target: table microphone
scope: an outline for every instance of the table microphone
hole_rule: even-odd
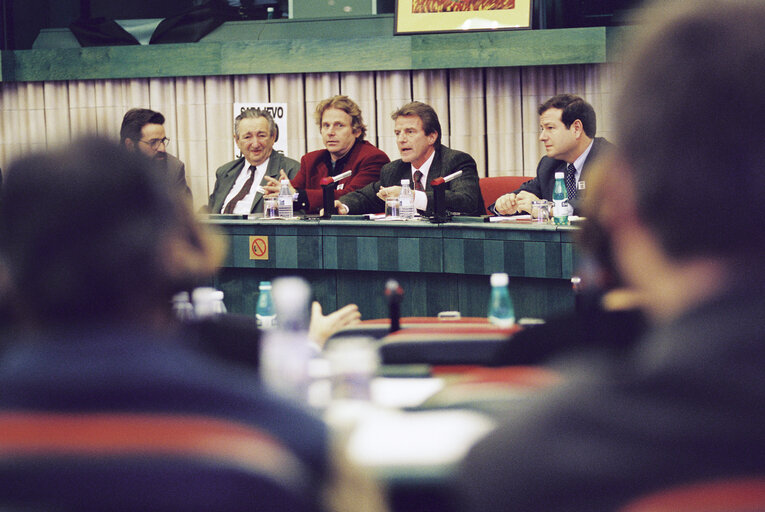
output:
[[[333,177],[329,176],[322,179],[320,183],[323,190],[323,207],[324,211],[323,218],[330,219],[333,213],[335,213],[334,202],[334,191],[339,181],[348,177],[352,174],[352,169]]]
[[[390,328],[389,332],[394,332],[400,330],[400,306],[403,296],[403,289],[395,279],[389,279],[386,283],[384,292],[389,306]]]

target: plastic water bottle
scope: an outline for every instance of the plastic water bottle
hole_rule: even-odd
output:
[[[409,219],[413,218],[415,214],[414,201],[414,196],[409,183],[410,183],[408,179],[401,179],[401,189],[399,197],[399,216],[404,219]]]
[[[279,217],[289,219],[293,218],[293,196],[290,190],[290,181],[284,178],[281,182],[280,192],[278,198],[278,209]]]
[[[272,290],[273,302],[278,322],[275,327],[264,332],[261,347],[260,361],[262,378],[265,384],[277,393],[285,397],[305,403],[308,399],[308,389],[310,382],[309,365],[316,352],[308,337],[308,331],[310,320],[310,287],[304,279],[297,277],[287,277],[274,280]]]
[[[183,321],[194,319],[194,307],[190,300],[189,292],[183,291],[173,296],[172,301],[172,308],[177,318]]]
[[[226,313],[226,308],[223,301],[224,293],[211,287],[200,287],[193,290],[191,296],[195,318],[204,318],[224,313]]]
[[[256,308],[256,319],[258,328],[264,330],[273,328],[276,324],[276,316],[271,293],[272,286],[270,281],[261,281],[259,284],[259,293]]]
[[[553,194],[553,217],[555,225],[568,225],[569,206],[567,192],[564,181],[564,172],[556,172]]]
[[[491,298],[490,298],[488,318],[491,323],[501,328],[508,328],[513,326],[515,322],[515,316],[513,304],[509,294],[508,285],[509,281],[508,274],[504,273],[493,273],[490,278],[491,288]]]

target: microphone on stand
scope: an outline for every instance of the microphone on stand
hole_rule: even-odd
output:
[[[462,170],[459,170],[445,177],[438,177],[431,181],[431,186],[433,189],[433,214],[430,219],[431,222],[436,223],[444,223],[450,221],[450,216],[446,210],[446,205],[445,194],[446,184],[462,175]]]
[[[322,179],[320,183],[323,190],[323,205],[324,213],[322,218],[330,219],[333,213],[335,213],[334,202],[334,191],[339,181],[348,177],[353,173],[349,170],[334,177],[329,176]]]
[[[403,296],[403,289],[395,279],[389,279],[386,283],[384,293],[388,302],[390,322],[390,333],[400,330],[400,306]]]

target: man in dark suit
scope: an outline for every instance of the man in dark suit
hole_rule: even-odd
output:
[[[513,192],[499,197],[489,210],[500,215],[511,215],[523,212],[531,213],[531,203],[541,199],[552,200],[556,172],[564,172],[569,201],[575,212],[585,189],[587,168],[599,153],[613,147],[605,138],[595,138],[596,128],[596,116],[592,106],[579,97],[571,94],[560,94],[549,99],[538,107],[540,119],[540,140],[545,146],[547,155],[543,157],[538,164],[536,177],[523,184],[520,188]]]
[[[619,141],[603,179],[587,200],[598,200],[597,220],[607,235],[616,267],[628,286],[637,292],[650,325],[629,350],[613,358],[583,355],[557,363],[567,373],[559,387],[514,403],[503,423],[471,449],[459,474],[457,488],[464,501],[455,509],[463,511],[625,511],[637,497],[680,485],[765,474],[765,378],[765,331],[762,320],[765,309],[765,208],[761,199],[765,184],[765,125],[757,121],[765,116],[765,98],[755,84],[765,82],[765,3],[748,0],[699,0],[692,2],[657,0],[653,9],[638,15],[643,24],[638,40],[625,43],[631,54],[621,56],[623,84],[613,104],[620,105],[614,129]],[[699,207],[706,199],[735,197],[746,213],[733,219],[714,208]]]
[[[437,115],[431,106],[421,102],[410,102],[391,114],[395,124],[395,132],[401,159],[389,163],[382,167],[379,180],[355,192],[343,196],[335,205],[340,214],[383,213],[387,197],[399,197],[401,179],[408,179],[412,185],[415,208],[427,215],[433,213],[433,190],[430,183],[433,179],[446,176],[461,170],[461,176],[446,183],[445,200],[447,210],[467,215],[481,216],[484,211],[475,162],[471,156],[463,152],[451,149],[441,144],[441,127]]]
[[[309,213],[317,213],[323,207],[323,191],[320,181],[329,176],[336,176],[351,170],[351,175],[339,181],[334,191],[334,198],[338,199],[344,195],[377,180],[382,166],[390,161],[386,154],[365,140],[366,129],[359,106],[346,95],[337,95],[322,101],[316,106],[315,116],[326,149],[312,151],[302,157],[298,174],[291,182],[293,193],[297,194],[296,209],[303,210]],[[269,184],[265,189],[271,193],[279,193],[279,181],[273,178],[268,178]]]
[[[186,181],[184,163],[174,156],[167,153],[167,146],[169,142],[164,127],[165,117],[160,113],[149,109],[139,108],[129,109],[123,117],[120,133],[121,144],[130,151],[137,152],[151,159],[158,167],[167,172],[168,177],[174,185],[176,189],[187,196],[191,200],[192,195]]]
[[[263,196],[268,177],[279,178],[282,170],[289,179],[295,176],[299,168],[299,163],[273,150],[273,146],[278,138],[278,128],[271,114],[266,110],[251,108],[243,111],[235,118],[234,138],[243,156],[223,165],[216,170],[216,180],[213,191],[209,198],[208,205],[210,213],[248,214],[262,211]]]

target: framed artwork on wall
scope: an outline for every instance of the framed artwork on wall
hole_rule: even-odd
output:
[[[396,0],[395,34],[410,34],[419,33],[503,30],[514,29],[528,29],[531,25],[532,0]]]

